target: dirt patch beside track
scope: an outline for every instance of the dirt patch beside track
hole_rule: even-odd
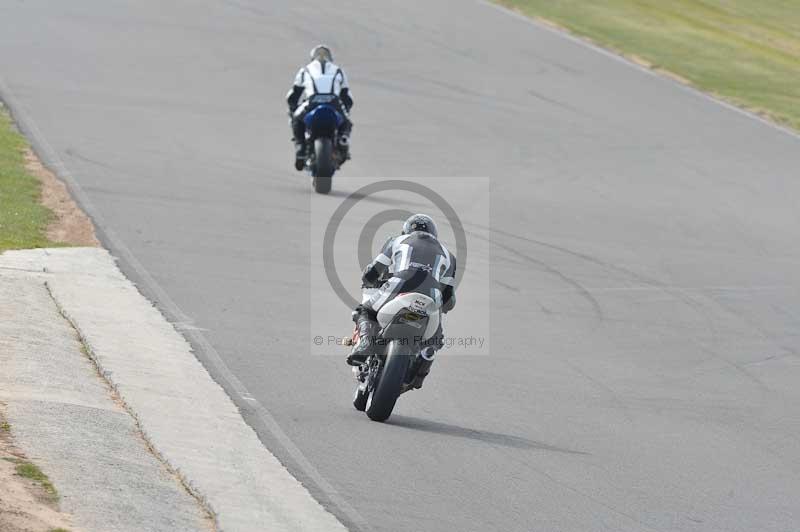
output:
[[[46,237],[52,241],[78,246],[99,246],[91,220],[78,206],[72,198],[64,183],[45,167],[29,147],[25,153],[25,167],[28,172],[40,179],[42,184],[41,195],[41,203],[52,211],[54,215],[52,222],[47,226]]]
[[[0,487],[0,529],[4,532],[47,532],[58,530],[75,532],[68,515],[59,511],[55,494],[38,481],[22,477],[17,470],[19,465],[27,462],[25,455],[13,445],[10,429],[2,414],[2,405],[0,405]]]

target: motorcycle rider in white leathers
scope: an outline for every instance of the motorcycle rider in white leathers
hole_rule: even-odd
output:
[[[377,312],[398,294],[412,292],[425,294],[438,303],[443,314],[448,312],[455,307],[455,286],[456,259],[437,238],[437,229],[433,220],[425,214],[415,214],[405,221],[401,235],[388,240],[378,255],[365,269],[362,275],[362,286],[367,289],[378,287],[365,303],[357,307],[353,313],[353,318],[357,325],[360,340],[346,360],[348,364],[357,366],[366,360],[375,344],[375,338],[380,328],[377,319]],[[438,350],[443,346],[443,333],[440,320],[439,330],[422,345]],[[432,364],[432,358],[418,372],[419,379],[415,387],[420,387]]]
[[[340,67],[333,63],[332,53],[326,45],[318,45],[310,51],[311,62],[297,72],[293,85],[287,95],[287,101],[289,108],[295,148],[295,166],[298,171],[303,169],[306,155],[305,130],[304,118],[310,109],[310,98],[316,94],[332,94],[337,96],[337,106],[344,118],[344,122],[339,129],[339,148],[342,152],[345,160],[349,158],[349,138],[352,124],[349,118],[349,112],[353,104],[346,75]]]

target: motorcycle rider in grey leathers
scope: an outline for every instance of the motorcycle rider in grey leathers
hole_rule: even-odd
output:
[[[425,294],[440,304],[442,313],[447,313],[455,307],[455,286],[456,259],[438,239],[438,231],[432,218],[423,214],[415,214],[405,221],[401,235],[389,239],[378,255],[365,269],[362,275],[362,287],[367,288],[380,288],[364,303],[358,306],[353,313],[353,318],[357,325],[360,340],[347,358],[348,364],[357,366],[366,360],[376,343],[375,337],[380,329],[377,319],[377,311],[398,294],[412,292]],[[443,346],[443,333],[441,323],[434,336],[422,344],[437,350]],[[424,367],[420,368],[418,386],[430,370],[431,360]]]

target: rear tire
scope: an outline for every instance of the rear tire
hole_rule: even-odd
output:
[[[400,394],[411,360],[407,350],[402,347],[399,342],[395,340],[387,347],[387,355],[380,379],[377,385],[369,395],[366,406],[366,412],[369,418],[374,421],[382,422],[389,418]]]
[[[318,138],[314,140],[315,160],[315,166],[313,174],[313,185],[316,192],[322,194],[326,194],[330,192],[332,184],[332,177],[335,171],[335,166],[333,158],[333,146],[331,138]]]

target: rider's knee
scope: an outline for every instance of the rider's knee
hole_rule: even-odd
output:
[[[377,312],[366,306],[360,303],[354,310],[352,314],[353,321],[358,321],[359,317],[363,317],[372,321],[377,321]]]

